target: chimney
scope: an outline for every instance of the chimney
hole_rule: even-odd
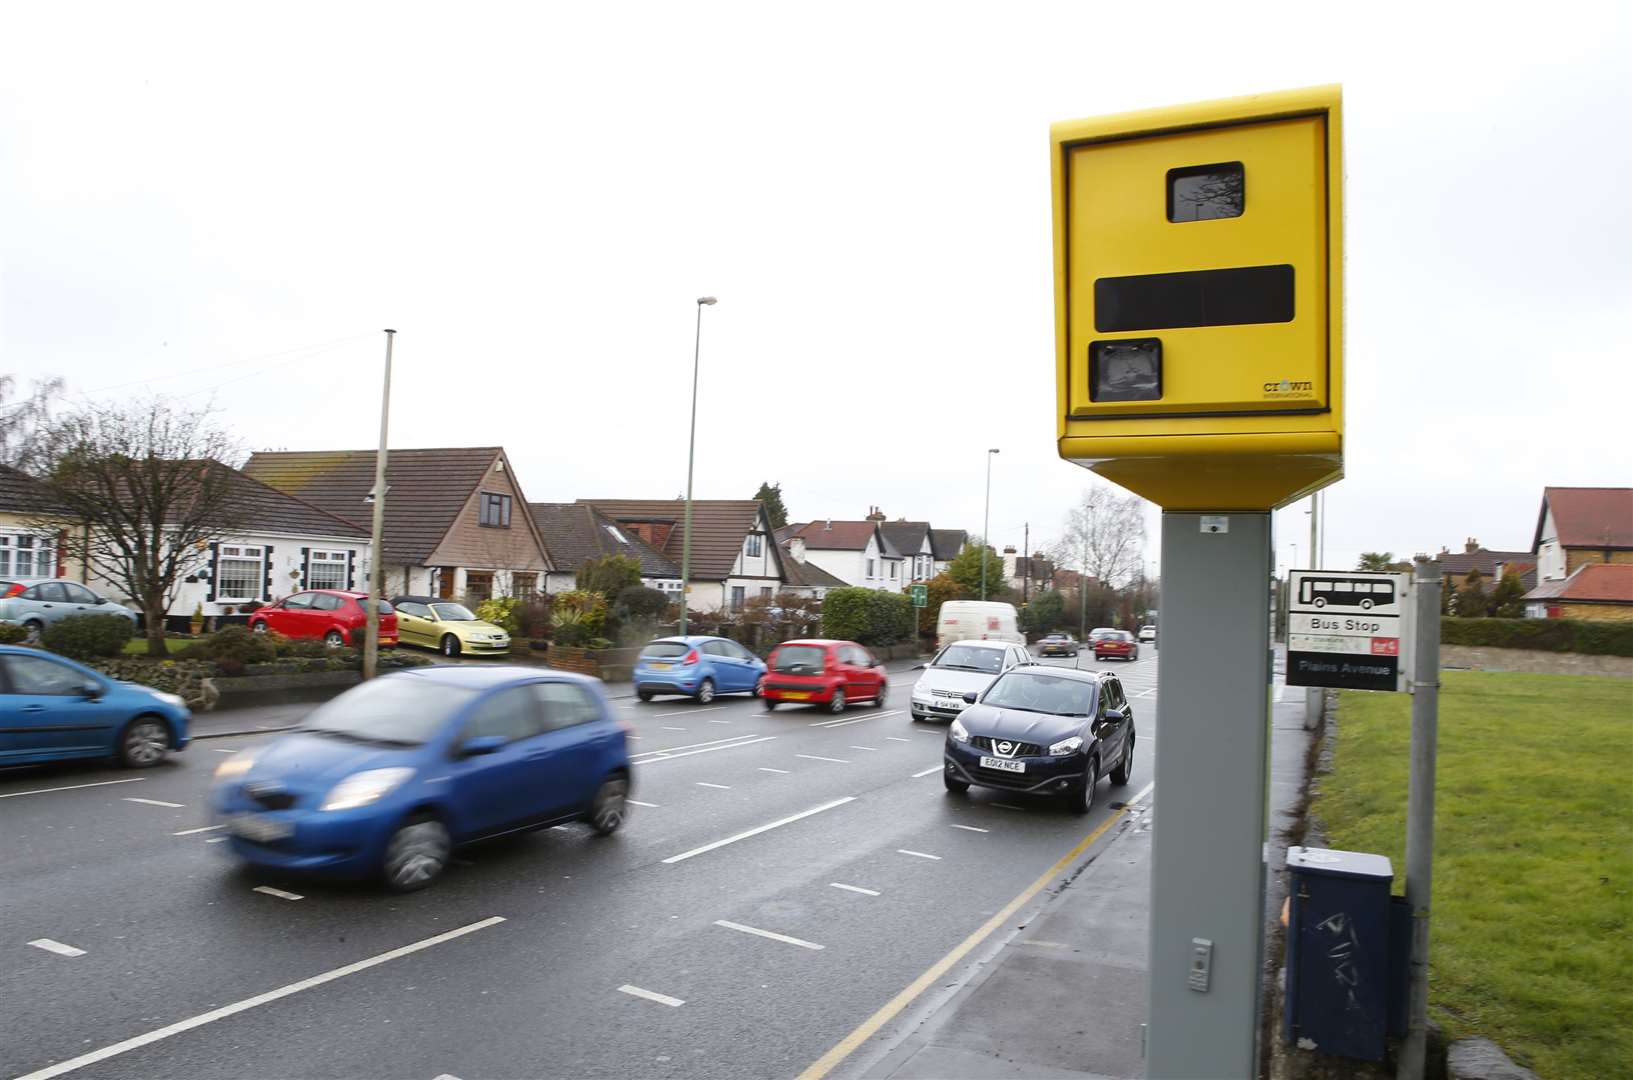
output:
[[[826,520],[824,527],[824,531],[831,531],[832,527],[832,519],[830,518]]]
[[[876,522],[883,522],[887,520],[886,517],[877,506],[870,506],[870,511],[865,520]]]
[[[790,539],[788,547],[790,554],[795,561],[802,564],[806,561],[806,543],[803,537],[795,536]]]
[[[1479,550],[1480,546],[1477,540],[1472,537],[1468,537],[1465,542],[1465,553],[1473,553]]]
[[[1004,554],[1009,555],[1014,555],[1017,553],[1017,549],[1012,545],[1007,545],[1004,549]]]

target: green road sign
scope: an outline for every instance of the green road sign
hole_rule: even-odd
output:
[[[920,584],[909,585],[909,592],[914,608],[920,608],[927,607],[927,586]]]

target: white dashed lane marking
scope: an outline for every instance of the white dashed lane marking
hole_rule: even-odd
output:
[[[0,794],[0,799],[86,788],[144,781],[145,777],[132,778],[90,783],[70,785],[60,787],[44,789],[38,789]]]
[[[843,763],[847,764],[851,762],[844,759],[839,759],[814,755],[800,754],[795,754],[796,757],[833,763]]]
[[[942,770],[942,766],[936,766],[921,771],[914,774],[912,774],[912,778],[920,778]]]
[[[877,751],[878,748],[869,746],[852,744],[848,747],[851,749],[869,751]]]
[[[123,801],[169,808],[184,808],[186,804],[158,800],[130,797],[125,797]]]
[[[897,849],[898,853],[906,855],[930,860],[941,861],[941,856],[916,851],[907,849]]]
[[[760,767],[758,771],[762,771],[779,774],[788,774],[789,770],[780,769],[768,767]]]
[[[684,1004],[684,1000],[626,984],[618,987],[618,990],[626,994],[671,1007],[678,1007]]]
[[[688,729],[682,727],[670,726],[661,726],[662,730],[680,732],[684,732]]]
[[[664,864],[674,864],[803,819],[854,801],[855,797],[847,796],[817,806],[812,808],[702,846],[663,860]]]
[[[730,786],[706,782],[696,782],[696,786],[701,786],[714,789],[726,790],[730,790]]]
[[[28,942],[29,945],[66,957],[76,957],[86,955],[86,951],[46,938],[41,938]]]
[[[724,920],[716,920],[714,925],[804,948],[810,950],[822,950],[824,946],[797,938]]]
[[[953,828],[981,833],[988,833],[990,830],[983,828],[958,824],[952,824]]]
[[[214,831],[224,828],[226,826],[218,824],[214,825],[184,830],[173,833],[174,836],[185,836]]]
[[[829,886],[839,889],[869,896],[878,896],[882,894],[878,891],[843,883],[833,882]]]
[[[285,900],[290,901],[297,901],[305,898],[300,894],[296,894],[272,887],[264,886],[256,886],[253,891]]]
[[[886,737],[886,741],[906,742],[910,742],[910,740],[905,738],[899,737]]]
[[[659,808],[659,804],[654,804],[631,799],[626,801],[631,805],[639,806],[649,808]]]

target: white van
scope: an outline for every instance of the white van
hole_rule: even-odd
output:
[[[1006,642],[1024,646],[1026,642],[1018,627],[1017,609],[1009,603],[985,601],[955,600],[944,602],[940,609],[937,625],[937,648],[941,649],[954,642],[962,640],[989,640]]]

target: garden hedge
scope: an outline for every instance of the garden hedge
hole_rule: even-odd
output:
[[[909,596],[856,587],[830,590],[823,599],[822,614],[822,632],[825,637],[854,641],[867,646],[886,646],[911,639],[915,633],[915,612]]]
[[[1521,649],[1594,655],[1633,656],[1633,621],[1617,622],[1559,619],[1443,618],[1441,622],[1442,644]]]

